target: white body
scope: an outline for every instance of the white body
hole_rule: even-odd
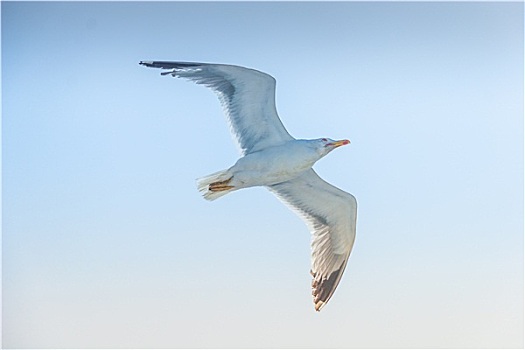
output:
[[[269,186],[293,179],[312,167],[316,161],[320,159],[322,155],[305,140],[292,140],[281,145],[267,148],[260,151],[248,154],[238,160],[235,165],[228,169],[227,173],[233,176],[231,183],[236,189],[257,186]]]

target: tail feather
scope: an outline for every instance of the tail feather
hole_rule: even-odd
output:
[[[234,188],[226,189],[227,190],[214,191],[210,190],[210,185],[214,183],[219,182],[225,181],[231,178],[232,174],[227,170],[223,170],[218,172],[205,176],[201,178],[197,179],[197,188],[202,194],[205,199],[211,201],[223,196],[229,193],[234,190]]]

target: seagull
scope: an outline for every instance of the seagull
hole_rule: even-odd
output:
[[[329,138],[307,140],[294,138],[287,132],[278,115],[275,104],[275,94],[276,80],[270,75],[253,69],[232,65],[189,62],[141,61],[140,66],[165,69],[160,74],[184,78],[212,89],[218,96],[223,107],[233,135],[241,151],[241,158],[231,167],[196,180],[198,189],[207,200],[214,200],[236,190],[257,186],[265,186],[294,211],[305,221],[312,235],[311,254],[312,293],[315,311],[320,311],[331,298],[339,283],[348,261],[355,239],[356,232],[357,204],[354,196],[324,181],[312,168],[315,163],[336,148],[349,144],[349,140],[336,141]]]

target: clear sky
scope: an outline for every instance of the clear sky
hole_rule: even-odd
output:
[[[3,348],[295,347],[312,348],[431,347],[523,347],[523,3],[81,3],[2,2],[3,308]],[[303,222],[263,188],[242,190],[210,203],[201,198],[195,187],[195,178],[232,166],[238,156],[215,95],[201,86],[159,75],[159,71],[139,66],[139,60],[181,60],[238,64],[271,73],[277,80],[277,108],[289,132],[297,138],[349,138],[353,144],[334,151],[314,167],[323,178],[356,196],[359,204],[356,244],[342,281],[330,303],[319,314],[314,311],[310,293],[310,236]]]

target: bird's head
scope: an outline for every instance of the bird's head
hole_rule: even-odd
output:
[[[327,154],[336,148],[345,145],[350,144],[350,141],[346,139],[336,141],[329,138],[319,138],[321,139],[314,140],[316,144],[319,153],[323,156]]]

